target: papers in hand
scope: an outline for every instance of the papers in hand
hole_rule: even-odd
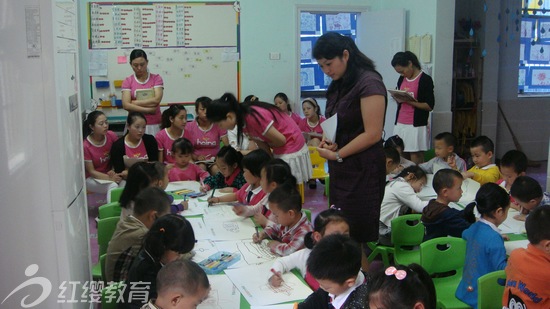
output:
[[[393,98],[398,102],[416,102],[417,100],[412,96],[410,92],[405,91],[401,90],[388,90],[388,91]]]
[[[196,164],[203,163],[207,165],[211,165],[215,164],[215,157],[209,157],[211,158],[207,158],[203,160],[198,160],[194,162]]]
[[[334,114],[333,116],[325,120],[321,125],[326,140],[331,142],[332,144],[335,140],[336,133],[338,121],[337,118],[337,114]]]
[[[95,181],[100,184],[109,184],[115,182],[111,180],[106,180],[94,178]]]
[[[150,88],[152,89],[139,89],[135,91],[136,100],[140,100],[151,99],[155,97],[154,89]]]

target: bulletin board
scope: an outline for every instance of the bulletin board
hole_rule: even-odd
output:
[[[161,104],[182,103],[194,102],[199,96],[220,97],[225,91],[240,96],[239,77],[239,12],[234,7],[233,3],[163,2],[119,2],[113,3],[95,2],[88,5],[89,21],[89,56],[90,84],[92,97],[100,102],[109,100],[110,95],[114,93],[119,101],[121,97],[120,82],[133,73],[128,57],[134,48],[144,49],[148,57],[148,68],[151,73],[160,74],[164,82],[164,95]]]

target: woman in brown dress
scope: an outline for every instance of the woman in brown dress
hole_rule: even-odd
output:
[[[330,197],[331,203],[342,209],[351,224],[350,234],[352,238],[365,246],[366,242],[377,240],[381,201],[383,199],[385,183],[385,158],[382,145],[382,135],[387,103],[386,90],[381,76],[375,69],[373,61],[360,52],[355,43],[351,38],[335,33],[326,33],[318,39],[313,50],[313,56],[317,61],[324,73],[331,77],[332,81],[327,90],[326,118],[337,114],[338,122],[335,138],[331,141],[324,139],[319,147],[319,154],[328,160],[330,175]],[[366,258],[364,258],[363,269],[367,266]]]

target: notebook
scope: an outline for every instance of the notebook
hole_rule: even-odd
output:
[[[396,101],[401,102],[415,102],[417,101],[409,92],[400,90],[388,90],[388,91],[390,94]]]

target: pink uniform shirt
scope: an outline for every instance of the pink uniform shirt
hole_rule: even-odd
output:
[[[296,124],[300,124],[299,123],[303,118],[299,115],[297,113],[291,112],[291,114],[289,116],[293,119]]]
[[[174,157],[172,155],[172,146],[175,140],[184,136],[184,132],[182,132],[181,136],[171,137],[166,128],[157,133],[155,136],[160,151],[161,149],[163,153],[163,158],[165,163],[174,163],[175,161]]]
[[[282,146],[273,148],[273,153],[277,155],[288,154],[298,152],[305,144],[305,140],[300,129],[293,119],[276,110],[270,110],[255,106],[250,106],[256,113],[246,115],[244,120],[246,124],[243,129],[243,133],[247,134],[250,139],[271,143],[265,136],[265,134],[272,126],[286,138],[286,143]]]
[[[123,91],[130,91],[132,100],[136,100],[136,90],[141,89],[152,89],[160,87],[163,88],[163,80],[160,75],[156,74],[149,73],[148,79],[143,83],[137,80],[134,74],[128,77],[123,81],[121,89]],[[158,105],[155,114],[145,114],[146,119],[148,125],[161,123],[161,118],[160,105]]]
[[[187,122],[185,129],[184,137],[190,140],[193,145],[194,149],[194,153],[199,156],[204,156],[209,155],[212,157],[216,156],[220,148],[220,140],[223,136],[227,136],[227,131],[220,128],[216,125],[212,124],[210,128],[206,130],[200,128],[197,121]]]
[[[148,159],[148,156],[145,145],[143,142],[143,139],[141,139],[136,147],[132,147],[127,144],[126,141],[124,142],[125,146],[125,154],[128,158],[141,159]]]
[[[84,162],[92,162],[95,170],[102,173],[107,173],[111,169],[110,158],[110,152],[112,144],[118,139],[117,135],[112,131],[107,131],[106,137],[102,145],[96,145],[91,142],[90,141],[88,136],[83,142],[84,152]],[[86,178],[90,176],[86,171]]]
[[[320,124],[326,120],[325,117],[321,116],[320,117],[319,122],[313,127],[310,126],[307,121],[307,118],[304,118],[300,120],[299,127],[302,132],[312,132],[320,134],[323,134],[323,130]]]
[[[176,166],[175,166],[169,170],[168,177],[170,182],[179,181],[186,181],[190,180],[193,181],[202,181],[209,176],[209,173],[203,170],[198,166],[190,162],[185,169],[182,169]]]
[[[255,191],[250,189],[250,184],[248,183],[243,186],[236,192],[237,200],[241,203],[247,204],[250,205],[255,205],[259,203],[265,196],[267,194],[262,190],[260,188],[258,192],[254,194],[254,192],[253,193],[250,199],[250,202],[247,202],[247,198],[248,194],[250,191]]]
[[[414,107],[410,105],[405,103],[401,103],[401,109],[400,109],[397,121],[398,123],[411,125],[413,124],[414,112]],[[413,93],[413,96],[416,100],[418,93],[418,88],[420,77],[422,74],[421,72],[415,79],[411,80],[404,78],[400,90],[402,90]]]

